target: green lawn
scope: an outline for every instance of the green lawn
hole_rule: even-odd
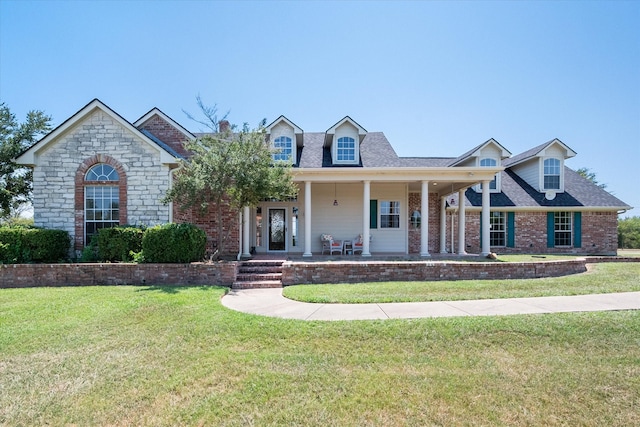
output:
[[[640,291],[640,263],[602,263],[591,265],[590,271],[582,274],[551,278],[512,280],[476,280],[454,281],[412,282],[392,282],[287,286],[282,293],[287,297],[299,301],[323,303],[366,303],[436,301],[547,296],[573,295],[617,292]]]
[[[229,311],[219,303],[225,289],[213,287],[121,287],[0,289],[0,425],[210,425],[223,426],[308,425],[313,426],[544,425],[627,426],[640,424],[640,311],[467,318],[338,322],[308,322],[267,318]]]

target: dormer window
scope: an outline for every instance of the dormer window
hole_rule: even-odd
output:
[[[549,158],[544,160],[544,174],[543,181],[545,190],[558,190],[561,188],[560,183],[560,173],[561,169],[560,167],[561,163],[559,159],[553,158]]]
[[[342,162],[355,162],[355,154],[356,150],[355,145],[355,139],[350,137],[340,137],[337,142],[337,161]]]
[[[281,116],[266,127],[267,139],[273,151],[272,158],[274,162],[284,162],[295,165],[303,145],[303,131],[296,125],[285,117]]]
[[[497,166],[497,162],[495,159],[491,158],[482,158],[479,165],[481,167],[493,167]],[[489,185],[490,190],[496,190],[498,189],[497,180],[497,175],[498,177],[497,173],[494,177],[494,178],[490,183],[490,187]],[[481,183],[480,188],[482,188],[482,184]]]
[[[292,158],[293,151],[292,138],[285,136],[281,136],[274,139],[273,146],[274,149],[273,158],[274,161],[280,161],[291,162]]]

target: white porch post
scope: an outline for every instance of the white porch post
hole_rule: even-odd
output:
[[[466,220],[465,215],[465,188],[459,190],[458,195],[459,204],[458,219],[458,255],[465,255],[466,253],[465,234],[466,230],[465,221]]]
[[[249,248],[250,244],[250,209],[248,206],[243,208],[243,233],[242,231],[243,241],[242,256],[249,257],[251,256]]]
[[[429,181],[422,181],[421,192],[421,250],[420,255],[424,257],[428,257],[430,256],[428,248],[428,239],[429,217],[428,187]]]
[[[305,184],[304,215],[304,237],[305,237],[303,257],[312,257],[311,246],[311,181],[305,181],[304,184]]]
[[[482,245],[481,254],[485,256],[489,255],[490,251],[490,181],[486,180],[482,182],[482,210],[481,214],[482,224],[481,235]]]
[[[440,253],[446,253],[446,197],[441,197],[440,218]]]
[[[242,210],[238,210],[238,236],[239,240],[238,241],[239,249],[237,255],[237,260],[240,260],[242,255],[243,232],[243,215]]]
[[[370,181],[364,181],[363,196],[363,244],[362,257],[371,257],[370,248],[370,185]]]

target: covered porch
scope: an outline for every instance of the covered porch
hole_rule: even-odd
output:
[[[255,255],[281,257],[292,259],[322,259],[339,256],[351,260],[360,257],[421,259],[451,254],[452,250],[447,250],[447,237],[455,238],[447,230],[447,208],[451,203],[452,195],[457,195],[456,200],[465,200],[464,192],[471,186],[482,184],[481,256],[489,254],[490,212],[489,183],[502,168],[496,167],[401,168],[383,168],[370,169],[354,168],[328,168],[296,170],[294,178],[300,189],[297,199],[286,201],[267,201],[255,208],[244,208],[240,215],[239,256],[248,257]],[[323,254],[321,237],[327,233],[338,241],[347,241],[353,246],[356,239],[360,239],[361,245],[356,252],[343,250],[339,253]],[[457,242],[450,241],[449,249],[455,248],[457,256],[466,255],[465,214],[464,202],[457,207]]]

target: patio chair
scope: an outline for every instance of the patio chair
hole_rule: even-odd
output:
[[[335,252],[337,252],[341,254],[343,253],[344,246],[344,242],[342,241],[331,240],[330,243],[330,254],[332,254]]]
[[[333,239],[331,235],[327,234],[322,234],[320,237],[322,244],[322,254],[325,254],[325,252],[331,254],[331,243]]]
[[[353,255],[357,252],[363,253],[363,237],[361,234],[353,240]],[[370,243],[373,237],[371,234],[369,238]]]

